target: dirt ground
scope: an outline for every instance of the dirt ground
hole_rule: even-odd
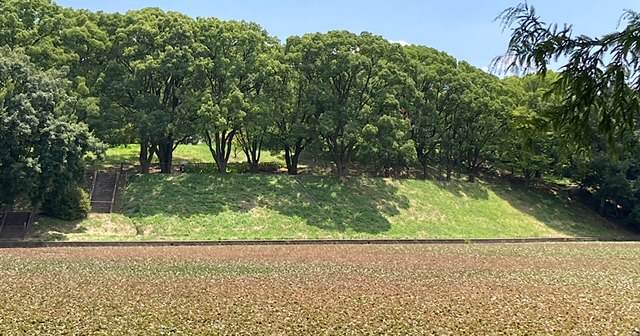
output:
[[[574,244],[458,245],[286,246],[153,247],[10,249],[0,250],[0,334],[107,334],[111,335],[206,334],[332,334],[336,335],[355,334],[512,334],[640,335],[640,243]]]

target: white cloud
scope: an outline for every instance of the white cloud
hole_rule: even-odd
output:
[[[404,40],[389,40],[389,42],[394,43],[395,43],[399,44],[403,46],[408,46],[413,44],[411,43],[410,43]]]

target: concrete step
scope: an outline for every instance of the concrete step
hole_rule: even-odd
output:
[[[23,239],[26,235],[26,231],[24,226],[8,226],[4,225],[0,231],[0,239],[5,239],[3,240],[12,239]]]
[[[99,172],[96,175],[96,180],[93,189],[93,193],[91,199],[93,201],[112,201],[113,191],[116,186],[117,178],[117,173],[113,172]]]
[[[110,213],[112,209],[112,204],[115,190],[117,189],[118,177],[118,172],[102,171],[96,173],[91,198],[91,212],[98,213]]]
[[[111,203],[93,202],[91,204],[91,212],[94,213],[110,213],[111,211]]]

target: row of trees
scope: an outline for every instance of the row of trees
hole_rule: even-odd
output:
[[[337,175],[346,175],[354,162],[390,167],[419,162],[425,172],[429,166],[443,165],[449,177],[454,170],[463,170],[473,177],[487,160],[499,155],[499,143],[511,129],[513,111],[525,101],[527,94],[518,80],[505,81],[431,48],[419,46],[402,47],[370,33],[355,34],[343,31],[289,37],[283,45],[257,24],[206,18],[193,19],[178,13],[151,8],[120,14],[97,13],[64,9],[46,0],[33,1],[12,0],[3,2],[2,43],[14,50],[22,50],[40,68],[65,68],[70,82],[70,95],[78,99],[75,108],[78,119],[86,123],[98,138],[109,144],[139,143],[141,172],[146,172],[155,155],[159,159],[162,172],[170,172],[173,151],[186,139],[195,137],[207,143],[220,172],[225,172],[233,143],[240,145],[253,171],[258,169],[261,149],[284,150],[288,173],[297,174],[299,158],[305,150],[334,162]]]
[[[472,182],[484,166],[523,176],[527,181],[550,171],[580,180],[606,204],[624,205],[626,215],[633,211],[636,197],[614,197],[610,191],[617,175],[624,174],[632,196],[637,194],[630,159],[622,169],[609,153],[615,152],[609,137],[586,137],[607,130],[618,131],[633,123],[636,114],[622,112],[638,101],[637,88],[614,80],[638,77],[614,67],[602,73],[603,81],[596,83],[585,79],[600,66],[579,68],[579,54],[573,67],[559,73],[547,72],[543,65],[556,55],[550,51],[553,43],[565,41],[550,35],[551,29],[530,23],[537,18],[524,5],[505,12],[505,24],[521,24],[514,32],[507,61],[541,70],[539,75],[499,78],[437,50],[422,46],[400,46],[373,34],[338,31],[292,36],[282,43],[255,23],[191,17],[154,8],[115,14],[63,8],[48,0],[7,0],[0,3],[0,38],[2,119],[0,131],[3,148],[16,148],[0,154],[0,172],[3,188],[3,205],[13,202],[16,194],[30,194],[35,202],[65,183],[81,175],[81,159],[88,150],[99,150],[98,141],[109,144],[140,143],[139,161],[142,173],[148,172],[151,163],[157,156],[163,173],[171,172],[173,151],[188,139],[206,142],[219,172],[226,172],[233,145],[241,148],[253,172],[257,171],[263,149],[284,152],[288,173],[297,174],[301,154],[321,157],[334,163],[336,175],[345,176],[354,162],[380,168],[419,166],[425,176],[435,166],[449,179],[454,172],[466,173]],[[26,183],[24,188],[4,188],[26,171],[27,166],[43,180]],[[65,142],[55,160],[46,158],[57,152],[44,145],[43,133]],[[57,164],[71,167],[69,175],[44,172]],[[606,164],[612,174],[592,174],[595,168]],[[592,87],[601,93],[591,100],[586,97]],[[637,135],[625,132],[629,144],[637,142]],[[61,124],[55,127],[46,125],[47,117]],[[584,39],[569,45],[578,51]],[[629,104],[611,105],[612,97]],[[17,100],[34,111],[17,107]],[[612,90],[594,86],[610,83]],[[35,98],[46,95],[48,105]],[[570,49],[558,47],[560,55]],[[590,115],[602,118],[582,120]],[[53,128],[61,133],[47,133]]]

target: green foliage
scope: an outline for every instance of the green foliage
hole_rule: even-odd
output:
[[[410,135],[414,145],[417,158],[423,168],[423,175],[427,176],[427,169],[429,165],[437,165],[436,154],[443,149],[446,142],[444,132],[447,127],[445,117],[453,112],[458,105],[458,98],[462,91],[457,82],[460,78],[457,68],[457,60],[446,54],[431,48],[419,46],[407,46],[406,50],[410,60],[405,70],[409,79],[400,94],[405,115],[411,125]]]
[[[0,206],[11,206],[19,196],[27,196],[35,207],[42,203],[44,196],[57,186],[76,183],[82,180],[84,173],[84,156],[90,150],[96,150],[97,143],[84,124],[78,122],[74,115],[75,100],[67,94],[68,83],[64,78],[64,74],[56,70],[40,71],[19,49],[14,51],[2,46],[0,50],[0,123],[0,168]]]
[[[249,173],[276,173],[282,166],[277,162],[260,162],[255,170],[248,162],[230,162],[227,168],[229,173],[236,173],[240,174]],[[216,164],[208,163],[190,163],[185,165],[185,173],[206,174],[216,174],[220,173]]]
[[[51,190],[45,194],[42,209],[43,213],[48,216],[69,221],[83,219],[87,217],[91,207],[90,198],[87,192],[79,186],[71,185],[64,185],[62,186],[56,186]]]
[[[637,116],[640,111],[640,45],[637,41],[640,30],[640,14],[627,10],[620,21],[622,29],[597,38],[582,35],[574,36],[572,26],[566,24],[561,27],[555,24],[547,24],[540,20],[533,6],[524,3],[505,10],[498,18],[506,29],[514,26],[506,55],[495,60],[495,65],[505,65],[507,70],[535,71],[542,74],[547,72],[548,63],[562,57],[567,59],[561,66],[558,80],[554,84],[554,88],[561,100],[555,120],[558,126],[570,129],[572,137],[589,145],[595,134],[603,133],[612,140],[624,133],[636,129]]]
[[[484,163],[493,159],[500,140],[505,133],[509,114],[517,105],[516,94],[507,83],[472,66],[465,62],[459,62],[450,56],[427,47],[411,46],[406,48],[410,59],[405,70],[410,80],[403,88],[401,92],[403,112],[411,125],[410,135],[425,176],[429,165],[439,164],[445,167],[449,179],[454,168],[468,173],[472,181]]]
[[[192,71],[194,39],[193,20],[176,12],[166,13],[156,8],[148,8],[143,10],[131,11],[121,17],[113,37],[112,56],[99,82],[104,101],[102,103],[108,113],[117,115],[124,121],[119,128],[126,127],[130,139],[134,139],[141,144],[140,163],[145,171],[155,153],[160,160],[162,172],[170,172],[173,150],[177,147],[181,140],[192,133],[192,107],[185,104],[190,98],[184,85]]]
[[[399,103],[395,95],[395,91],[402,81],[402,74],[398,64],[404,60],[404,53],[400,46],[390,43],[381,37],[366,33],[358,35],[345,31],[333,31],[326,34],[319,33],[290,38],[287,42],[287,49],[300,61],[298,71],[308,81],[306,90],[312,90],[314,97],[313,105],[318,116],[317,132],[323,143],[323,152],[336,166],[336,173],[341,176],[348,173],[349,164],[358,157],[362,147],[366,145],[371,152],[376,143],[371,137],[376,138],[382,143],[402,142],[405,131],[401,129],[396,132],[378,132],[378,123],[390,123],[389,118],[402,119]],[[407,123],[390,121],[397,126],[407,128]],[[383,136],[399,138],[378,139]],[[394,148],[398,149],[403,146],[398,143]],[[393,146],[385,150],[393,150]]]
[[[560,101],[553,93],[552,86],[557,77],[556,73],[550,72],[544,77],[534,74],[528,75],[523,78],[511,77],[504,81],[513,88],[514,98],[519,102],[519,106],[510,114],[507,134],[501,142],[499,149],[499,160],[514,172],[518,172],[528,180],[537,175],[541,175],[552,171],[564,163],[564,159],[568,152],[569,144],[561,140],[561,131],[554,131],[551,121],[555,107]]]
[[[302,152],[317,141],[318,136],[317,127],[320,110],[316,104],[317,100],[316,87],[310,84],[317,76],[312,67],[306,66],[313,54],[302,48],[299,37],[289,37],[283,49],[274,54],[274,72],[268,83],[267,92],[273,105],[274,113],[274,125],[271,139],[274,143],[274,147],[282,148],[285,153],[285,161],[289,175],[294,175],[298,174],[298,164]]]
[[[65,12],[62,8],[49,0],[5,0],[0,3],[0,46],[6,46],[12,49],[23,48],[26,55],[30,58],[32,62],[44,68],[52,68],[56,66],[65,66],[74,58],[66,52],[62,46],[63,36],[59,33],[69,28],[69,12]]]
[[[506,66],[506,70],[537,72],[543,78],[528,76],[523,81],[528,87],[529,99],[528,110],[520,114],[520,126],[516,126],[514,135],[524,138],[528,154],[520,149],[524,165],[542,170],[553,160],[558,161],[558,149],[574,143],[585,149],[586,155],[579,153],[569,155],[572,164],[569,175],[592,193],[602,214],[624,219],[632,225],[637,226],[638,185],[636,181],[638,168],[637,123],[640,110],[640,45],[637,40],[640,29],[640,14],[627,10],[620,20],[621,30],[596,38],[583,35],[575,36],[571,25],[545,24],[532,6],[524,3],[507,9],[498,17],[505,28],[513,28],[506,55],[496,59],[494,64]],[[563,58],[559,74],[548,72],[548,63]],[[553,128],[553,133],[539,133],[540,119],[546,119]],[[541,88],[547,91],[543,100],[538,92]],[[577,141],[567,142],[566,138]]]
[[[232,144],[235,136],[240,133],[240,142],[249,161],[255,166],[259,161],[259,154],[265,133],[272,120],[269,115],[271,109],[270,102],[264,97],[262,89],[270,74],[271,52],[277,45],[277,41],[258,25],[254,23],[232,21],[226,22],[214,18],[202,19],[196,21],[197,38],[195,42],[196,53],[194,63],[195,73],[193,91],[193,104],[198,117],[198,131],[202,133],[220,172],[224,173],[231,153]]]
[[[612,156],[611,151],[620,153],[621,149],[611,149],[603,137],[594,143],[592,151],[586,156],[575,155],[570,158],[576,163],[564,174],[580,182],[585,190],[589,190],[588,195],[593,207],[603,215],[623,221],[633,229],[640,230],[640,222],[638,216],[640,212],[640,169],[640,152],[639,140],[636,136],[624,139],[624,145],[628,148],[622,155]],[[616,146],[623,146],[623,143]]]

